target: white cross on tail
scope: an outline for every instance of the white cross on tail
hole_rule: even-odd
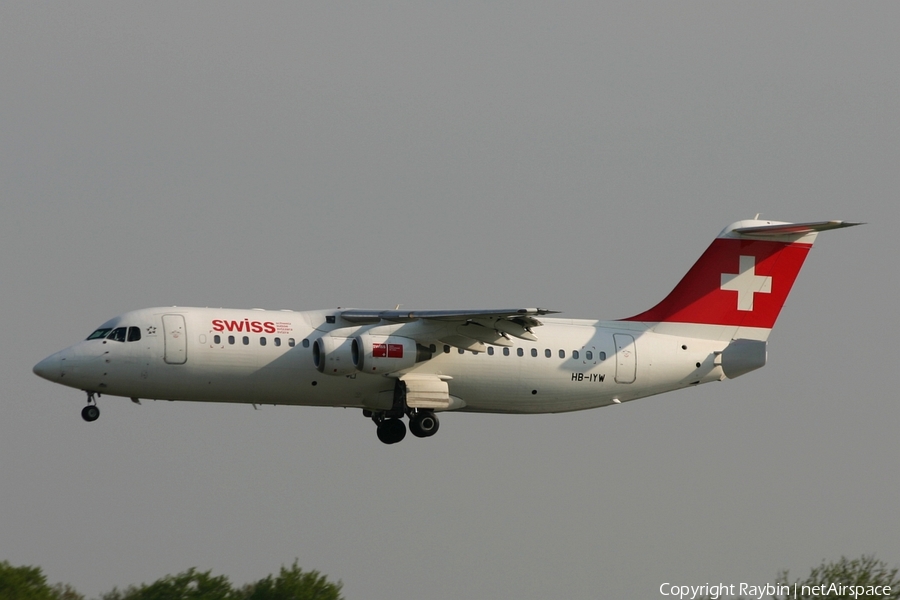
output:
[[[743,311],[753,311],[754,293],[771,293],[772,277],[768,276],[759,276],[755,274],[755,256],[739,256],[739,274],[722,273],[720,289],[727,291],[734,291],[738,292],[737,303],[737,309]]]

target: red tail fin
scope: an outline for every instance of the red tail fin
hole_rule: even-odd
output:
[[[664,300],[649,310],[624,320],[629,321],[687,323],[771,329],[775,322],[818,232],[858,224],[836,221],[796,224],[753,220],[738,222],[724,229],[680,282]]]

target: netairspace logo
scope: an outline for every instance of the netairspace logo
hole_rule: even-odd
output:
[[[779,597],[787,599],[795,599],[813,597],[843,597],[855,599],[870,597],[881,598],[892,595],[892,586],[875,586],[847,585],[840,583],[834,583],[810,586],[806,585],[769,584],[755,585],[747,583],[727,584],[682,585],[666,582],[660,586],[659,591],[662,596],[677,598],[681,600],[692,600],[701,597],[711,600],[737,596],[762,600],[768,597]]]

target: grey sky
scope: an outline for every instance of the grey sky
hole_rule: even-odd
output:
[[[293,562],[344,581],[347,598],[655,598],[661,583],[766,582],[784,567],[799,575],[822,560],[869,553],[900,565],[900,485],[896,369],[900,166],[899,4],[891,2],[847,3],[401,3],[300,5],[57,3],[20,2],[0,6],[0,302],[5,343],[0,346],[4,407],[0,433],[0,560],[43,566],[50,580],[68,582],[90,595],[198,566],[244,584]],[[435,308],[546,306],[572,317],[619,318],[645,310],[669,291],[722,227],[760,212],[772,220],[867,220],[868,226],[821,235],[770,339],[768,367],[736,380],[589,412],[546,416],[445,415],[437,437],[384,447],[358,410],[206,405],[101,398],[102,418],[92,425],[80,421],[83,394],[35,378],[30,367],[117,314],[143,306],[180,305],[309,309],[337,306]]]

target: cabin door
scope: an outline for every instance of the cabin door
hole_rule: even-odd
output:
[[[614,339],[616,347],[616,370],[615,381],[618,383],[633,383],[636,378],[636,356],[635,341],[633,335],[623,334],[614,334]]]
[[[164,361],[169,364],[185,364],[187,356],[187,337],[184,316],[182,315],[170,314],[162,316],[164,332]]]

